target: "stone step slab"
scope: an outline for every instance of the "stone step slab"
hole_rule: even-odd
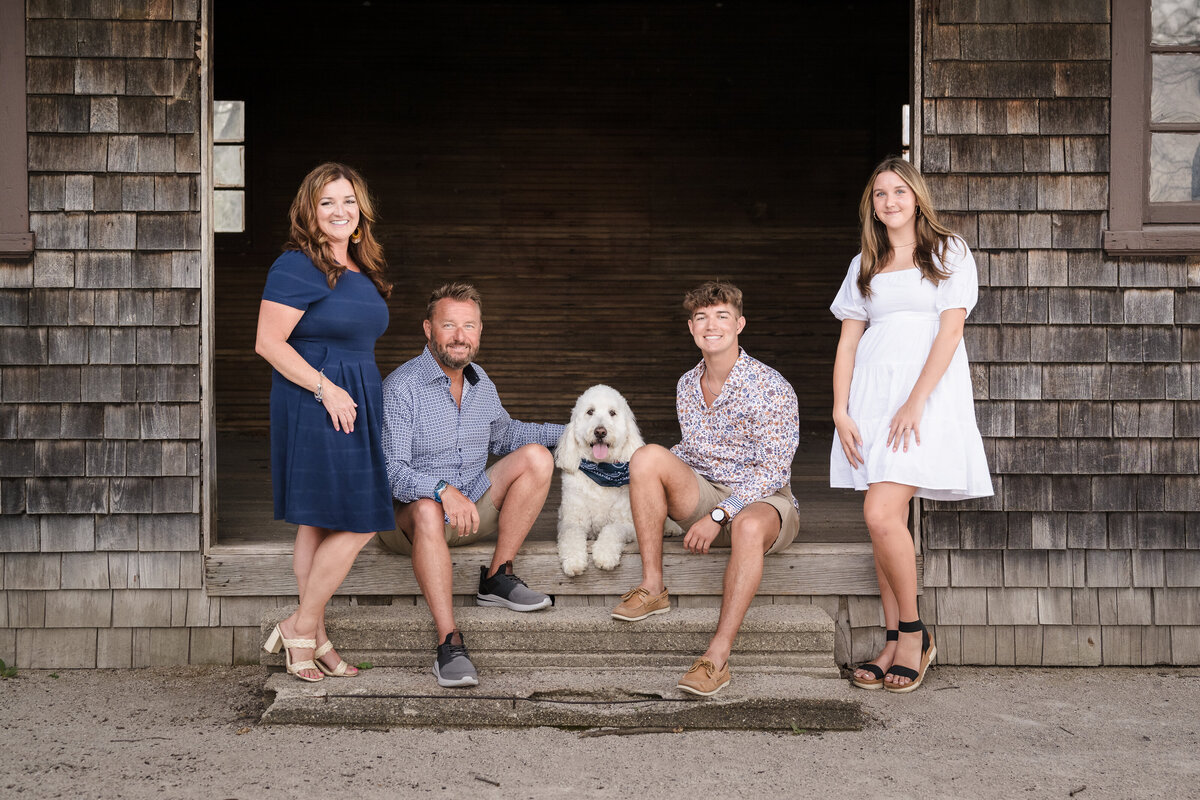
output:
[[[477,669],[537,669],[555,667],[621,667],[648,666],[686,669],[695,657],[704,652],[717,626],[718,608],[673,608],[670,612],[632,623],[612,619],[607,608],[572,606],[522,614],[500,608],[456,607],[455,617]],[[755,666],[798,669],[813,677],[829,677],[838,675],[834,657],[834,623],[821,608],[811,605],[752,606],[736,639],[730,661],[734,668]],[[436,631],[427,608],[413,606],[361,606],[328,609],[325,628],[341,654],[350,663],[369,662],[378,667],[430,667],[435,656]],[[276,623],[290,615],[295,607],[273,608],[262,620],[261,635],[264,642]],[[260,652],[263,665],[283,667],[283,655]]]
[[[658,668],[632,667],[618,670],[542,669],[502,670],[482,674],[479,687],[452,689],[438,688],[429,668],[375,668],[351,679],[325,679],[317,683],[305,683],[280,672],[269,677],[266,688],[270,702],[261,720],[265,724],[331,725],[361,728],[423,727],[515,727],[716,729],[805,731],[861,729],[867,718],[847,682],[813,677],[791,670],[734,668],[732,683],[712,698],[693,697],[673,688],[682,671]]]

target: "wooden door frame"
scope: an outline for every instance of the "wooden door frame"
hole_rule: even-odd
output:
[[[198,178],[198,198],[201,220],[200,243],[201,301],[200,305],[201,357],[200,389],[201,511],[202,551],[207,555],[213,543],[216,514],[217,460],[216,455],[214,378],[215,306],[213,177],[212,58],[212,22],[213,0],[202,0],[201,7],[199,54],[201,67],[199,81],[200,172]]]
[[[202,551],[207,556],[215,542],[217,510],[217,465],[214,382],[215,362],[214,352],[215,336],[215,242],[213,198],[213,139],[212,98],[213,70],[212,25],[214,0],[202,0],[201,7],[199,54],[201,66],[199,79],[200,167],[198,190],[201,218],[200,249],[201,293],[200,323],[201,331],[200,391],[201,400],[200,419],[201,520]],[[912,59],[910,63],[910,142],[912,163],[919,167],[921,162],[923,123],[922,86],[922,48],[926,3],[922,0],[910,0],[910,38],[912,42]],[[910,525],[917,555],[922,551],[921,519],[922,507],[920,498],[913,498],[910,511]]]

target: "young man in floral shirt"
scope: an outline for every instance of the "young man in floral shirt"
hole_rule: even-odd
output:
[[[731,547],[718,626],[706,652],[695,661],[676,687],[699,696],[712,696],[730,682],[728,659],[734,639],[761,581],[764,555],[787,547],[799,531],[798,507],[790,489],[791,464],[798,442],[798,406],[794,390],[781,374],[748,355],[737,343],[744,326],[741,291],[728,282],[708,282],[688,293],[683,304],[689,315],[688,327],[704,359],[678,380],[676,404],[683,441],[669,449],[650,444],[637,451],[630,462],[630,498],[642,562],[642,582],[623,596],[623,602],[612,611],[613,618],[632,622],[671,610],[669,596],[664,583],[662,561],[663,526],[668,516],[685,530],[684,546],[690,553],[707,553],[711,547]]]

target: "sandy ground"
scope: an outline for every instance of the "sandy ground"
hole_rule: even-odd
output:
[[[31,671],[0,682],[0,798],[276,798],[292,797],[647,798],[767,797],[910,798],[1200,798],[1200,669],[1031,669],[936,668],[923,688],[907,697],[864,691],[861,699],[874,720],[860,733],[709,732],[580,738],[578,732],[549,729],[515,730],[401,729],[373,731],[259,725],[265,669],[249,667],[60,672]]]

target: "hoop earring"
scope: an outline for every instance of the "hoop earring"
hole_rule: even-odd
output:
[[[349,240],[354,244],[359,244],[362,239],[362,233],[361,226],[355,228],[355,230]]]
[[[915,214],[916,218],[921,216],[921,210],[918,205],[916,209]]]
[[[879,221],[879,219],[876,212],[874,211],[872,211],[872,215],[875,220],[878,221]]]

